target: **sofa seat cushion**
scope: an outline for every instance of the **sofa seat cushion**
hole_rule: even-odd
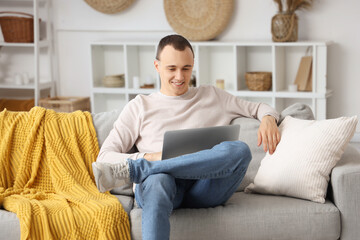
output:
[[[232,239],[236,240],[241,239],[252,239],[256,240],[267,239],[282,239],[286,240],[297,239],[338,239],[340,235],[340,214],[337,208],[328,200],[323,204],[315,203],[310,201],[286,197],[255,194],[246,194],[242,192],[236,192],[224,206],[219,206],[214,208],[198,209],[178,209],[174,211],[170,218],[171,224],[171,235],[170,239],[175,240],[186,239]],[[138,208],[134,208],[130,213],[133,239],[141,239],[141,214],[142,210]]]

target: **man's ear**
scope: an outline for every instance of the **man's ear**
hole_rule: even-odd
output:
[[[158,60],[154,60],[154,65],[158,73],[160,73],[160,68],[159,70],[160,66],[160,62]]]

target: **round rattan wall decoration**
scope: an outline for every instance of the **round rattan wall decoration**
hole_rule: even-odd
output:
[[[125,9],[131,5],[134,1],[135,0],[83,0],[89,5],[96,10],[101,12],[103,13],[110,14],[117,13],[124,10]]]
[[[231,17],[233,10],[233,0],[164,0],[164,8],[167,19],[174,31],[190,40],[197,41],[203,41],[213,39],[223,31],[227,25]]]

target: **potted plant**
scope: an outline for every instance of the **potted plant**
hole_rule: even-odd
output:
[[[295,12],[299,10],[308,9],[312,6],[314,0],[274,0],[278,7],[278,12],[272,19],[271,29],[273,41],[278,42],[293,42],[297,41],[298,37],[298,18]]]

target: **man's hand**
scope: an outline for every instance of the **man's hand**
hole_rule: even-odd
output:
[[[274,117],[270,116],[264,116],[261,121],[260,128],[259,126],[258,133],[258,146],[260,146],[262,142],[265,153],[268,149],[270,154],[273,154],[276,148],[276,147],[280,140],[280,134],[276,123],[276,119]]]
[[[162,152],[157,152],[155,153],[146,153],[144,156],[144,158],[148,161],[157,161],[161,160],[162,156]]]

